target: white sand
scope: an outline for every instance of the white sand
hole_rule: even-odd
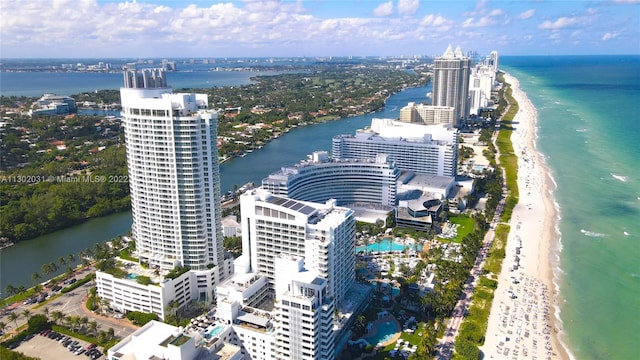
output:
[[[515,153],[518,157],[518,173],[519,203],[514,209],[505,257],[489,319],[486,340],[481,349],[485,355],[485,359],[569,359],[568,354],[559,342],[557,336],[560,324],[554,316],[555,289],[553,283],[552,258],[558,245],[559,235],[556,230],[557,214],[553,201],[551,191],[555,190],[555,186],[535,146],[537,113],[525,93],[520,90],[518,80],[507,74],[504,79],[512,86],[512,94],[519,105],[519,111],[514,119],[514,132],[511,138]],[[516,260],[516,255],[519,259],[519,266],[517,270],[513,270]],[[515,254],[518,247],[520,254]]]

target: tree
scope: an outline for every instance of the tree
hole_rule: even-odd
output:
[[[96,334],[99,327],[97,321],[93,320],[88,323],[88,331],[92,334]]]
[[[12,313],[9,313],[8,318],[9,321],[13,321],[16,329],[17,329],[18,325],[17,326],[17,321],[20,317],[20,315],[14,312],[10,312]]]
[[[72,264],[75,260],[76,259],[74,254],[72,253],[71,253],[67,255],[67,262],[68,264]]]
[[[17,294],[17,288],[11,284],[8,284],[6,288],[6,292],[8,296],[12,296]]]
[[[36,314],[31,317],[27,320],[29,332],[34,333],[38,332],[45,329],[49,327],[48,319],[44,315],[40,314]]]
[[[115,331],[111,326],[107,331],[108,338],[110,339],[114,339],[115,337]]]
[[[86,329],[87,326],[89,322],[89,320],[87,316],[82,316],[79,320],[79,325],[84,328]]]
[[[58,320],[59,321],[63,319],[64,319],[64,314],[60,311],[55,311],[51,313],[51,317],[54,322],[54,323],[58,324]]]
[[[21,314],[28,322],[28,318],[29,319],[31,315],[31,311],[28,309],[24,309],[21,313]]]
[[[7,324],[3,322],[0,322],[0,334],[4,334],[4,332],[6,329],[7,328]]]
[[[61,267],[64,267],[66,264],[67,263],[65,257],[61,256],[60,258],[59,256],[58,262]]]
[[[34,272],[31,277],[34,283],[37,283],[38,280],[41,279],[41,275],[37,272]]]
[[[52,273],[53,272],[51,267],[49,263],[45,264],[44,263],[41,267],[41,272],[46,275],[48,275]]]

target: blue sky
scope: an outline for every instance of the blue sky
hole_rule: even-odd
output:
[[[432,55],[441,54],[449,44],[485,54],[494,49],[505,55],[589,54],[640,54],[640,0],[581,1],[577,0],[494,1],[370,0],[322,0],[274,1],[152,0],[123,1],[115,0],[0,0],[0,58],[28,57],[45,58],[93,57],[264,57],[297,56]]]

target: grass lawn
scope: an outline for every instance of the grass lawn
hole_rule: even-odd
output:
[[[454,217],[450,217],[448,221],[454,224],[458,224],[459,226],[457,230],[457,236],[450,241],[457,243],[461,243],[462,239],[468,234],[472,232],[474,228],[474,219],[466,216],[458,216]],[[446,239],[438,239],[442,240],[446,241]]]

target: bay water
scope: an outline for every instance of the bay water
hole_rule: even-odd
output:
[[[555,282],[560,291],[559,315],[563,326],[563,339],[576,359],[636,359],[640,338],[640,117],[637,106],[640,101],[640,56],[545,56],[541,57],[501,57],[501,68],[515,76],[538,111],[538,149],[544,156],[557,186],[554,195],[560,211],[559,228],[561,236]]]

